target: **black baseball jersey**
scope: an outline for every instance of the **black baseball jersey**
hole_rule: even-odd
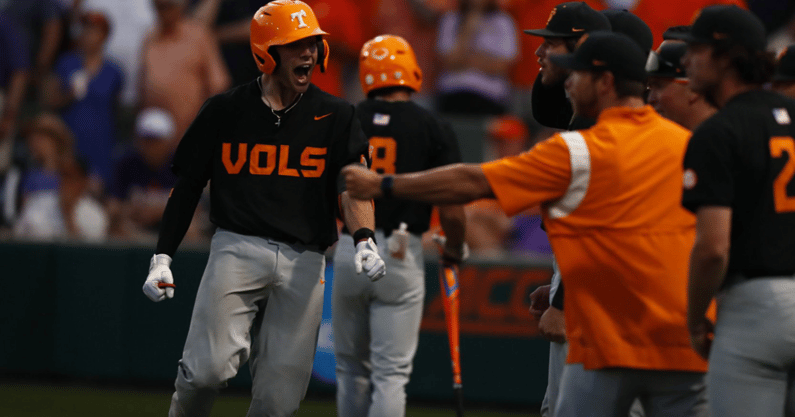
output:
[[[357,105],[357,112],[363,129],[371,147],[372,170],[382,174],[389,174],[415,172],[462,161],[457,140],[449,124],[440,120],[429,111],[410,101],[389,102],[375,99],[368,99]],[[388,235],[403,222],[407,223],[409,233],[420,234],[428,230],[432,208],[430,204],[397,199],[386,201],[377,200],[375,204],[376,227],[383,230]]]
[[[164,213],[164,223],[179,215],[186,216],[184,207],[169,212],[170,206],[193,205],[190,214],[196,209],[192,200],[210,180],[210,219],[216,226],[241,234],[266,237],[289,243],[298,243],[326,248],[337,240],[335,216],[338,212],[338,193],[344,191],[344,182],[338,175],[341,168],[350,163],[361,162],[367,156],[368,146],[352,105],[311,85],[295,105],[286,112],[280,112],[280,126],[276,126],[277,118],[262,100],[259,86],[256,80],[209,99],[203,106],[182,139],[174,156],[173,169],[179,180]],[[163,224],[158,245],[158,253],[173,253],[184,235],[181,226]],[[177,189],[180,185],[191,190],[186,197],[177,197]]]
[[[715,115],[706,121],[695,130],[689,143],[685,158],[683,206],[694,212],[701,206],[722,206],[732,208],[731,245],[728,269],[729,275],[738,273],[750,277],[788,275],[795,273],[795,176],[795,101],[778,94],[762,90],[755,90],[735,96]]]

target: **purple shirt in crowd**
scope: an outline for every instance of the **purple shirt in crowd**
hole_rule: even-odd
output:
[[[110,181],[112,173],[112,163],[113,151],[117,141],[116,122],[115,111],[123,84],[123,75],[119,67],[107,59],[95,76],[90,79],[86,96],[79,100],[75,100],[62,110],[61,116],[75,135],[77,152],[87,160],[91,173],[99,175],[106,184]],[[70,80],[74,73],[84,69],[83,60],[80,54],[73,52],[63,54],[55,65],[55,72],[60,78],[64,91],[70,91]]]

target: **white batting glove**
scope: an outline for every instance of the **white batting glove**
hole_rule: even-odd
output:
[[[154,302],[158,302],[168,298],[173,298],[175,289],[173,276],[170,269],[170,265],[172,261],[171,257],[165,254],[157,254],[152,257],[150,264],[149,273],[142,290],[146,296]]]
[[[361,273],[363,269],[367,274],[371,281],[376,281],[384,276],[386,272],[385,263],[379,255],[377,247],[372,238],[368,238],[368,240],[357,243],[356,246],[357,251],[354,259],[355,269],[357,274]]]

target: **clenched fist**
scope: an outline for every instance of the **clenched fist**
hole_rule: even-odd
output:
[[[348,194],[353,198],[361,200],[367,200],[380,197],[382,196],[381,187],[382,176],[372,171],[361,165],[356,164],[352,164],[344,167],[341,172],[344,177]]]

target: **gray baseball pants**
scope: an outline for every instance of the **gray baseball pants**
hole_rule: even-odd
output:
[[[715,337],[711,348],[707,378],[709,400],[715,417],[751,416],[795,416],[795,277],[752,278],[733,286],[719,296],[718,318],[715,330]]]
[[[324,283],[325,257],[321,252],[258,237],[242,235],[219,229],[212,238],[210,255],[197,295],[182,358],[179,362],[177,379],[169,413],[170,417],[196,417],[209,416],[218,390],[226,386],[227,380],[236,375],[240,366],[249,360],[253,383],[251,405],[247,416],[291,416],[297,409],[306,392],[310,378],[322,314]]]
[[[424,264],[421,239],[411,234],[405,258],[401,260],[392,257],[386,253],[387,244],[382,232],[377,230],[376,235],[380,253],[386,264],[386,276],[375,282],[371,282],[365,273],[356,274],[353,263],[355,251],[351,235],[342,236],[337,246],[334,258],[333,300],[332,317],[336,362],[338,416],[343,417],[401,417],[405,415],[405,386],[409,381],[413,358],[416,352],[425,291],[424,280]]]
[[[706,417],[710,416],[707,404],[704,374],[695,372],[659,371],[617,368],[594,370],[585,370],[581,364],[565,364],[563,372],[559,396],[555,408],[555,417],[611,417],[628,415],[635,399],[639,398],[648,417]]]

